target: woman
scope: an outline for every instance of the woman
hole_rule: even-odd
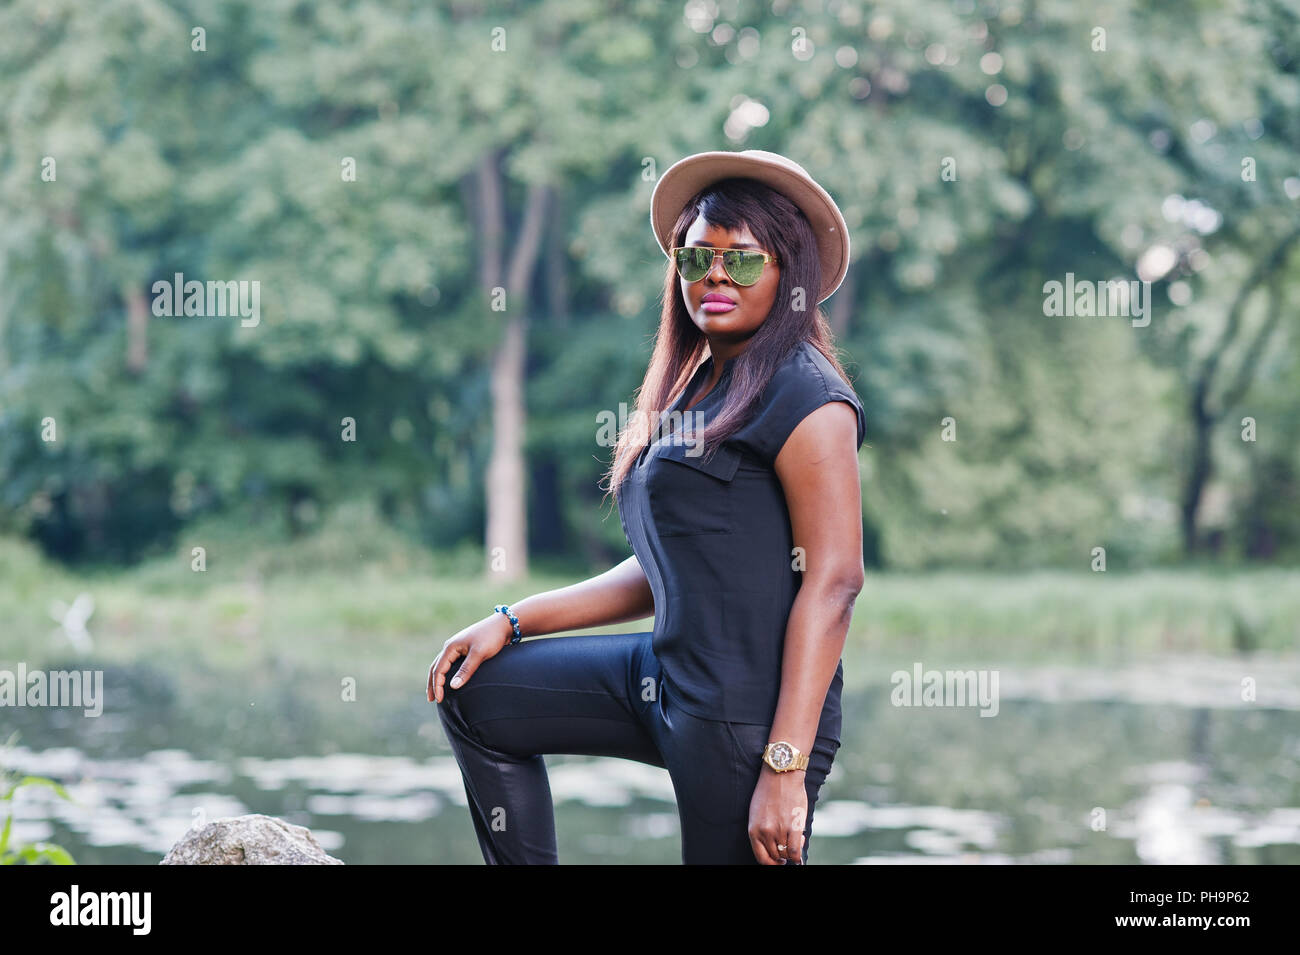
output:
[[[609,476],[632,557],[598,577],[499,607],[448,640],[429,670],[427,686],[460,767],[480,847],[487,863],[557,863],[553,810],[543,753],[617,756],[667,768],[677,797],[684,863],[806,864],[813,806],[840,744],[841,653],[863,573],[857,452],[865,435],[865,411],[835,358],[819,304],[839,286],[849,263],[846,224],[832,199],[798,164],[768,151],[698,153],[675,164],[661,178],[652,197],[651,224],[669,263],[660,331],[631,422],[620,434]],[[654,631],[519,642],[519,638],[608,625],[654,615]]]

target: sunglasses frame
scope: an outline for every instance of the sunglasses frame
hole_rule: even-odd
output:
[[[741,287],[749,287],[757,283],[761,278],[768,264],[775,263],[779,265],[779,260],[774,254],[752,249],[721,248],[698,246],[679,246],[670,249],[669,254],[679,278],[691,284],[703,280],[712,271],[713,265],[719,255],[723,255],[723,268],[730,279]],[[747,285],[738,281],[727,266],[725,254],[730,252],[763,256],[763,268],[755,280]],[[705,250],[712,251],[714,255],[704,273],[697,280],[690,280],[681,275],[682,263],[678,260],[677,253],[684,250]]]

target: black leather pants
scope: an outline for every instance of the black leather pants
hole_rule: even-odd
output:
[[[438,712],[462,773],[476,835],[487,864],[558,864],[553,804],[543,754],[574,754],[622,757],[668,769],[673,784],[680,821],[683,864],[758,864],[747,834],[750,801],[759,779],[762,749],[769,740],[769,725],[701,720],[678,707],[651,646],[651,632],[538,638],[510,646],[483,663],[458,691],[449,685],[461,659],[449,670]],[[814,805],[839,745],[834,739],[818,736],[804,777],[808,799],[803,859],[807,863]]]

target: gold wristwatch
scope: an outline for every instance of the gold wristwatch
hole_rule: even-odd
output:
[[[790,743],[784,741],[768,742],[765,747],[762,758],[766,764],[779,773],[797,770],[806,770],[809,763],[809,756],[802,753]]]

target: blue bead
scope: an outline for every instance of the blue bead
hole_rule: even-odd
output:
[[[514,635],[510,642],[512,644],[516,644],[523,638],[518,623],[518,617],[511,611],[507,605],[501,604],[494,607],[494,612],[501,612],[505,614],[511,622]]]

